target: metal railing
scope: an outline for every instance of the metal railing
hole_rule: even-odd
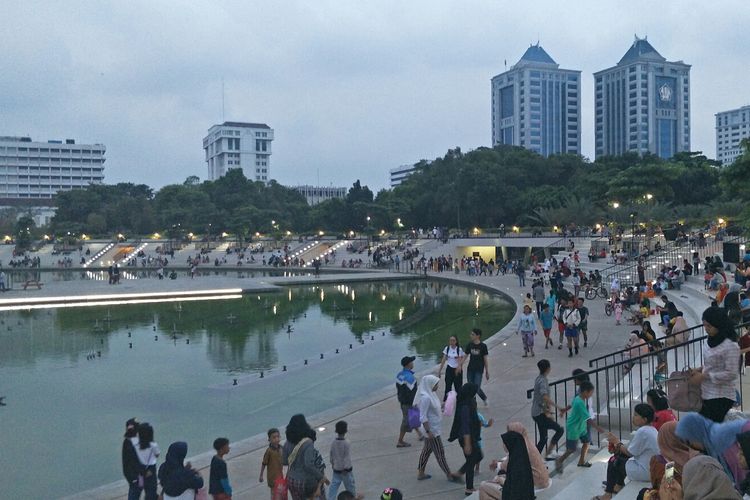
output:
[[[624,353],[632,353],[632,348],[615,352],[591,361],[592,365],[612,357],[623,356],[621,360],[593,368],[577,376],[570,376],[550,383],[550,397],[557,406],[564,407],[571,403],[577,392],[576,379],[585,373],[595,387],[592,404],[595,412],[596,422],[622,437],[629,434],[633,431],[631,407],[639,403],[647,403],[646,393],[652,388],[663,388],[669,373],[689,367],[703,366],[703,353],[702,342],[707,338],[701,324],[680,333],[692,335],[693,338],[677,344],[660,348],[642,355],[626,357]],[[739,406],[743,409],[744,401],[742,390],[742,384],[738,382]],[[527,390],[527,399],[532,399],[534,388]],[[596,441],[597,446],[601,445],[601,437],[597,432]],[[744,323],[737,326],[738,331],[750,323]],[[555,420],[561,419],[559,412],[555,412]],[[535,437],[538,431],[535,425]]]
[[[682,272],[683,266],[683,260],[687,259],[692,266],[692,253],[698,251],[702,263],[707,255],[712,255],[716,253],[723,253],[723,243],[746,243],[746,238],[742,236],[729,236],[718,239],[712,236],[706,239],[702,246],[697,242],[683,239],[668,242],[659,252],[651,251],[641,264],[644,268],[644,277],[647,282],[655,279],[660,275],[662,266],[677,266]],[[611,282],[612,278],[616,277],[620,280],[621,284],[628,285],[637,283],[638,271],[638,263],[637,259],[622,265],[614,265],[601,271],[607,282]]]

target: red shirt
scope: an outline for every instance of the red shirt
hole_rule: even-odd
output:
[[[747,334],[740,337],[739,342],[740,349],[750,348],[750,334]],[[745,366],[750,366],[750,352],[746,352],[744,355],[745,361]]]
[[[675,416],[669,408],[664,410],[656,411],[654,416],[654,420],[652,424],[654,428],[658,431],[663,424],[667,422],[676,420]]]

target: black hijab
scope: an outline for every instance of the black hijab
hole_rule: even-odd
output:
[[[725,339],[729,339],[732,341],[736,341],[735,332],[727,315],[726,310],[721,308],[712,306],[708,308],[703,312],[702,319],[706,322],[718,329],[718,333],[713,336],[708,336],[707,341],[710,348],[714,348],[721,344]]]
[[[165,461],[160,467],[158,471],[158,477],[165,493],[170,496],[176,497],[182,495],[187,489],[197,489],[203,486],[203,479],[194,471],[185,467],[184,462],[188,449],[187,442],[174,442],[169,446]]]
[[[480,424],[477,414],[476,394],[478,390],[478,385],[471,383],[466,383],[460,389],[457,397],[455,414],[448,441],[453,441],[462,437],[461,434],[463,408],[468,407],[469,420],[469,425],[472,437],[479,440]],[[463,444],[460,440],[459,444]]]
[[[525,441],[522,435],[514,431],[509,431],[501,435],[503,441],[508,452],[508,461],[506,473],[506,480],[503,486],[502,493],[502,500],[531,500],[535,499],[533,476],[532,470]]]

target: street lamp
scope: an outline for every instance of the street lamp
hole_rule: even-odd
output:
[[[652,200],[653,196],[652,194],[648,193],[645,196],[645,197],[648,201]]]
[[[617,202],[613,202],[612,206],[614,207],[612,208],[618,209],[620,206],[621,205]]]
[[[632,212],[630,213],[631,223],[631,252],[634,256],[634,252],[635,226],[635,219],[638,215],[637,212]]]

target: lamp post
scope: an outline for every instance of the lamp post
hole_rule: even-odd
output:
[[[634,253],[635,227],[635,220],[637,216],[637,212],[632,212],[630,213],[631,223],[631,253],[635,254]]]

